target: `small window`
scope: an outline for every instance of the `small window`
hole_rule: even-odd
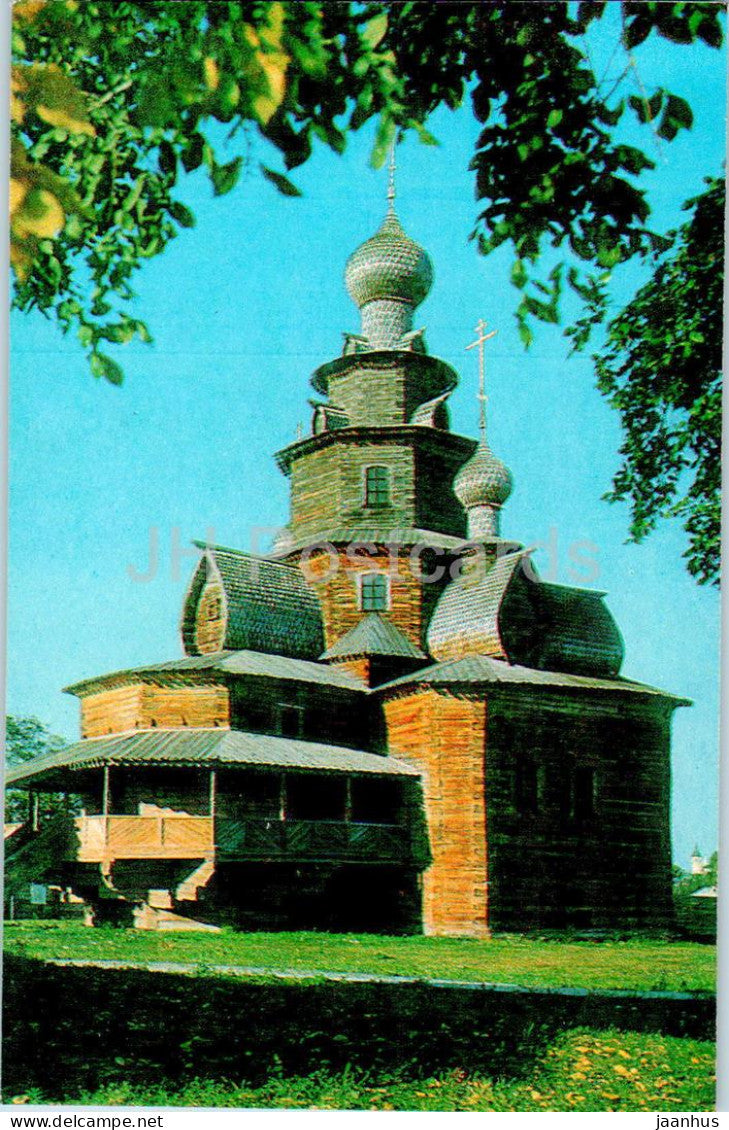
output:
[[[375,508],[386,507],[389,503],[389,469],[382,466],[372,466],[365,469],[365,506]]]
[[[576,820],[588,820],[594,816],[595,804],[595,772],[593,768],[587,767],[579,767],[575,769],[573,783],[573,815]]]
[[[515,796],[516,808],[520,814],[535,814],[538,807],[538,779],[537,768],[533,760],[521,757],[516,761]]]
[[[360,585],[360,609],[367,612],[387,610],[388,606],[388,585],[386,576],[382,572],[362,575]]]
[[[301,737],[303,730],[303,708],[295,705],[282,704],[280,707],[279,720],[279,728],[281,736],[289,738],[297,738]]]
[[[208,620],[216,620],[220,619],[221,613],[221,601],[219,597],[215,596],[209,600],[208,607]]]

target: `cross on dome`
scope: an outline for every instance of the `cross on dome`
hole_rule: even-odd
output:
[[[485,364],[484,349],[485,343],[496,335],[497,330],[486,333],[486,322],[480,318],[476,326],[477,339],[467,346],[467,350],[479,348],[479,381],[478,390],[480,439],[476,452],[455,477],[453,489],[468,515],[468,535],[470,539],[499,537],[500,509],[512,492],[513,482],[510,470],[490,449],[486,436],[486,421]]]

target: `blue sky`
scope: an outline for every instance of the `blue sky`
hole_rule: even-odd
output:
[[[287,518],[287,483],[273,463],[272,453],[294,439],[298,421],[308,427],[311,370],[340,352],[342,331],[358,329],[358,314],[344,290],[343,271],[347,255],[378,226],[384,212],[386,173],[368,168],[372,131],[353,136],[343,158],[322,149],[293,177],[305,195],[297,200],[282,197],[256,173],[258,159],[275,166],[276,156],[254,138],[252,170],[228,197],[214,199],[205,178],[195,173],[181,184],[180,197],[193,208],[199,221],[137,275],[135,309],[149,324],[156,342],[116,350],[127,376],[122,389],[92,379],[81,350],[38,315],[14,315],[11,321],[8,712],[38,715],[55,733],[76,737],[78,705],[60,687],[93,674],[181,654],[178,614],[195,558],[174,551],[212,529],[219,543],[251,549],[256,527],[281,525]],[[530,545],[543,543],[535,562],[550,579],[571,582],[569,548],[585,540],[596,546],[599,573],[591,586],[605,590],[626,642],[625,674],[695,700],[692,709],[678,711],[674,726],[674,852],[684,862],[697,839],[705,851],[716,847],[719,601],[716,591],[696,586],[683,569],[684,536],[678,524],[665,524],[641,546],[627,545],[628,508],[600,501],[617,466],[618,419],[596,391],[590,356],[570,357],[559,327],[539,326],[534,346],[525,354],[516,335],[508,250],[481,259],[468,238],[476,213],[469,163],[478,126],[467,109],[439,112],[431,122],[438,149],[407,138],[398,155],[398,212],[408,233],[427,248],[435,265],[435,285],[415,320],[426,327],[429,350],[457,367],[462,382],[451,400],[453,430],[476,435],[476,354],[465,351],[480,316],[500,332],[488,346],[489,440],[514,474],[515,488],[502,517],[502,533]],[[688,98],[695,111],[695,129],[652,152],[659,164],[648,180],[658,228],[680,222],[680,202],[701,189],[703,175],[719,172],[724,153],[724,56],[703,46],[689,49],[662,43],[638,52],[642,82],[649,89],[659,83]],[[616,20],[609,19],[590,44],[597,70],[611,62]],[[613,280],[616,310],[643,276],[631,265]],[[159,568],[147,582],[132,577],[148,570],[150,530],[159,540]]]

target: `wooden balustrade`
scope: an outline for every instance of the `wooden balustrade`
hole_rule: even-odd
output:
[[[203,858],[212,854],[214,849],[213,820],[205,816],[169,815],[150,816],[94,815],[76,818],[75,823],[79,840],[77,860],[81,862],[93,862],[109,859],[184,859]]]
[[[411,855],[411,839],[408,829],[402,826],[385,824],[361,824],[344,821],[265,820],[260,818],[243,820],[219,819],[216,823],[216,858],[223,861],[279,861],[288,860],[346,862],[407,862]]]
[[[187,859],[211,857],[228,862],[302,860],[312,861],[407,862],[411,856],[411,843],[408,829],[397,825],[360,824],[342,821],[306,821],[253,818],[243,820],[219,819],[203,816],[164,815],[154,816],[92,815],[74,819],[78,840],[76,859],[80,862],[97,862],[116,859]]]

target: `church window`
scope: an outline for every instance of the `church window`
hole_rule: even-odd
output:
[[[301,737],[303,732],[303,708],[296,705],[282,704],[279,711],[279,728],[281,736],[295,739]]]
[[[594,815],[595,799],[595,772],[593,768],[584,766],[575,768],[573,783],[573,792],[572,799],[573,815],[576,820],[588,820]]]
[[[389,603],[388,583],[386,575],[380,573],[364,574],[360,580],[360,607],[362,611],[369,612],[387,610]]]
[[[538,806],[538,777],[537,768],[533,760],[521,757],[516,761],[515,790],[515,799],[518,812],[522,814],[535,814]]]
[[[365,507],[380,508],[389,505],[389,469],[382,466],[370,466],[365,469]]]

